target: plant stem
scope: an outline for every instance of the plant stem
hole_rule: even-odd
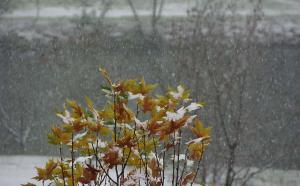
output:
[[[179,155],[180,157],[180,152],[181,138],[181,130],[179,130],[179,136],[178,143],[177,147],[178,145],[177,154],[177,160],[176,175],[176,184],[175,185],[177,186],[178,184],[179,169],[180,162]]]
[[[185,156],[184,167],[183,167],[179,181],[180,184],[181,182],[183,177],[187,164],[187,159],[188,147],[185,151]]]
[[[198,162],[197,166],[196,173],[191,184],[191,186],[192,186],[195,181],[196,178],[200,168],[200,164],[203,157],[204,151],[203,153],[204,149],[204,144],[202,140],[201,142],[201,146],[202,150],[200,151],[202,151],[201,156]]]
[[[134,122],[134,137],[135,137],[137,141],[137,146],[139,154],[141,152],[140,149],[136,133],[137,128],[137,124],[138,123]],[[142,170],[141,165],[144,164],[142,160],[142,157],[138,157],[140,158],[140,162],[139,171],[141,175]],[[139,107],[137,103],[136,105],[136,118],[138,118],[139,112]],[[138,185],[140,186],[141,184],[140,180],[139,178],[139,183]]]
[[[96,159],[96,160],[99,164],[100,167],[108,178],[109,178],[109,180],[113,182],[113,183],[118,185],[118,183],[117,182],[112,179],[114,178],[111,178],[111,176],[109,174],[102,165],[100,160],[98,156],[95,154]],[[92,146],[94,153],[95,153],[95,149],[93,143]]]
[[[61,166],[62,175],[64,186],[66,186],[65,179],[64,170],[63,163],[62,150],[62,146],[60,143],[59,154],[60,152]]]
[[[155,156],[159,170],[160,177],[161,179],[161,184],[162,182],[162,172],[160,166],[159,157],[158,156],[157,145],[155,141],[154,136],[152,139],[154,144]]]
[[[166,146],[165,148],[165,143],[164,141],[164,145],[163,158],[163,166],[162,179],[162,185],[164,185],[165,175],[165,154],[166,156],[165,150]]]
[[[147,166],[148,168],[148,158],[146,152],[146,135],[144,129],[143,131],[143,138],[144,148],[145,162],[145,171],[146,181],[146,185],[148,185],[149,181],[148,170]]]
[[[116,110],[116,96],[115,92],[113,92],[113,96],[114,110],[114,133],[115,133],[114,138],[115,144],[117,141],[117,125]],[[118,165],[115,166],[115,170],[117,181],[117,185],[119,185],[119,176],[120,176],[118,172]]]
[[[113,97],[114,111],[114,140],[116,143],[117,139],[117,127],[116,112],[116,97],[115,93],[113,93]]]
[[[74,186],[75,185],[74,180],[75,182],[74,177],[74,134],[72,131],[72,137],[71,141],[72,139],[71,144],[71,155],[72,167],[72,171],[71,169],[72,173],[71,171],[72,177],[72,186]]]
[[[98,156],[98,147],[99,149],[98,145],[99,141],[98,140],[99,136],[98,138],[99,134],[97,130],[97,135],[96,133],[97,137],[96,144],[95,155]],[[96,168],[98,168],[98,163],[96,160]]]
[[[176,151],[175,144],[176,146],[175,141],[175,131],[173,134],[174,141],[173,139],[173,153],[172,168],[172,185],[174,186],[174,183],[175,179],[174,181],[175,177],[175,161]]]

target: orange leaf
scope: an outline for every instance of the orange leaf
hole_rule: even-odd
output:
[[[77,180],[83,184],[88,184],[92,181],[96,180],[97,176],[100,171],[101,170],[98,170],[92,167],[91,165],[87,164],[87,168],[85,168],[83,169],[83,173],[82,177],[81,177]]]
[[[144,95],[147,94],[155,89],[157,85],[155,84],[146,84],[145,80],[143,79],[145,78],[142,78],[140,84],[140,92],[138,92]]]
[[[205,137],[209,137],[211,133],[211,129],[210,127],[206,128],[205,128],[203,124],[199,119],[195,119],[194,126],[195,124],[195,127],[191,127],[190,125],[190,129],[194,135],[195,134],[198,138]]]
[[[189,154],[189,159],[193,160],[197,161],[195,160],[200,160],[202,157],[205,149],[208,144],[200,143],[193,143],[188,146]]]
[[[173,133],[180,128],[184,126],[187,121],[190,117],[191,116],[185,116],[180,119],[176,121],[168,121],[164,123],[161,127],[157,129],[160,133],[161,139],[168,135],[169,135]]]
[[[114,85],[113,84],[107,72],[104,68],[99,68],[99,70],[103,77],[106,79],[110,86]]]
[[[126,107],[124,103],[117,103],[119,104],[115,104],[115,108],[116,118],[119,123],[128,123],[132,122],[134,117],[134,113],[128,108]]]
[[[36,167],[36,168],[38,175],[32,179],[35,179],[39,181],[43,180],[47,180],[52,179],[53,175],[52,174],[53,170],[57,167],[58,163],[54,162],[53,160],[49,160],[46,164],[46,166],[43,170],[43,168],[40,168]]]
[[[73,124],[73,128],[75,132],[78,132],[82,130],[87,124],[79,121],[74,121]]]
[[[156,101],[150,97],[149,96],[145,96],[143,100],[139,100],[138,104],[139,102],[139,104],[142,108],[143,112],[151,111],[155,108],[156,104]]]
[[[190,182],[193,180],[196,175],[196,173],[195,172],[191,172],[186,175],[185,176],[182,181],[181,184],[181,186],[185,186]]]
[[[72,117],[76,118],[80,118],[84,115],[83,111],[79,105],[78,105],[76,101],[68,100],[67,101],[68,105],[73,109]]]
[[[148,165],[152,172],[150,173],[152,173],[152,177],[154,178],[158,178],[160,176],[160,172],[161,168],[160,170],[158,163],[157,165],[157,162],[155,158],[152,158],[149,163],[149,165]]]
[[[147,122],[147,128],[151,135],[152,134],[153,135],[157,133],[158,129],[160,126],[157,122],[156,120],[152,119],[151,120]]]
[[[126,134],[125,136],[118,140],[117,141],[118,146],[122,148],[126,147],[130,148],[135,146],[136,144],[136,140],[134,138],[133,134]]]
[[[106,153],[104,154],[103,161],[108,164],[108,165],[111,169],[112,167],[121,163],[121,158],[119,153],[121,149],[118,147],[111,145],[107,147],[109,148],[108,149]]]
[[[89,123],[88,127],[91,131],[100,133],[100,134],[105,136],[111,133],[111,130],[103,125],[101,124],[93,123]]]

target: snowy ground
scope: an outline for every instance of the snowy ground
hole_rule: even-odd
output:
[[[16,186],[28,182],[34,182],[30,178],[34,177],[35,171],[34,166],[43,166],[46,161],[47,161],[48,157],[42,156],[0,156],[0,186]],[[263,173],[257,176],[256,178],[252,180],[249,186],[300,186],[300,171],[293,170],[289,171],[277,170],[268,170]]]
[[[38,156],[0,156],[0,185],[3,186],[17,186],[21,184],[26,183],[33,177],[35,173],[35,171],[34,167],[37,166],[43,166],[46,161],[47,161],[48,157]]]
[[[273,2],[265,1],[263,8],[266,16],[291,15],[300,15],[300,1],[290,0],[273,0]],[[81,14],[83,8],[75,7],[42,7],[40,10],[40,17],[46,17],[50,18],[61,17],[72,17]],[[187,10],[193,7],[195,3],[185,2],[187,3],[181,2],[170,2],[165,5],[162,15],[166,17],[182,16],[186,16]],[[132,12],[128,6],[117,6],[119,7],[114,7],[108,12],[107,17],[126,17],[132,16]],[[24,9],[15,10],[9,14],[6,15],[6,17],[14,18],[19,17],[36,17],[36,8],[28,8]],[[137,11],[140,16],[148,16],[152,15],[152,10],[148,7],[141,7]],[[246,5],[242,7],[239,7],[238,12],[239,14],[244,15],[249,13],[249,9]],[[101,8],[97,7],[91,7],[86,9],[89,12],[93,11],[97,14],[101,14]]]
[[[33,23],[35,19],[36,13],[35,7],[30,6],[14,10],[8,14],[4,15],[5,19],[1,20],[0,29],[0,34],[4,34],[14,32],[21,36],[25,37],[29,40],[42,38],[47,39],[50,35],[50,39],[54,36],[60,38],[66,38],[68,33],[74,29],[74,25],[69,21],[75,16],[82,15],[82,8],[73,6],[65,7],[61,6],[43,7],[40,10],[38,23],[33,27]],[[300,37],[300,0],[263,0],[263,7],[265,18],[258,26],[267,32],[271,32],[275,34],[277,40],[281,41],[282,37],[292,43],[297,43],[299,39],[294,39]],[[132,28],[132,12],[129,7],[123,4],[123,5],[114,6],[106,15],[109,20],[115,25],[116,30],[111,32],[112,35],[118,35],[120,31],[125,31]],[[166,3],[162,14],[165,20],[183,17],[187,15],[187,10],[188,10],[195,5],[192,1],[188,1],[181,2],[173,0]],[[146,19],[150,17],[152,13],[151,7],[147,5],[136,8],[139,15]],[[245,4],[241,3],[241,6],[237,8],[237,13],[242,16],[249,14],[251,9]],[[86,12],[93,12],[98,15],[101,14],[101,7],[97,6],[86,8]],[[143,21],[146,29],[149,21]],[[162,33],[169,33],[169,30],[162,30]],[[162,25],[166,24],[166,22],[161,21]],[[162,29],[169,27],[161,26]]]

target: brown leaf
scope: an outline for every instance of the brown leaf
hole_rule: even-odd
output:
[[[196,173],[195,172],[191,172],[186,175],[184,177],[181,183],[181,186],[187,186],[187,184],[193,180],[196,175]]]
[[[156,159],[154,158],[152,158],[149,163],[149,165],[148,165],[152,172],[152,177],[154,178],[158,178],[160,175],[160,170],[162,169],[160,169],[158,164],[157,163]]]
[[[191,116],[183,116],[182,118],[176,121],[168,121],[164,123],[161,127],[157,129],[160,133],[160,138],[163,139],[164,137],[173,133],[180,128],[183,127],[189,118]]]
[[[198,119],[196,119],[194,123],[195,127],[191,127],[191,126],[189,127],[193,134],[195,134],[198,138],[205,137],[209,137],[211,133],[211,127],[205,128],[202,122]]]
[[[97,176],[100,171],[100,170],[95,169],[95,168],[88,164],[86,164],[87,166],[87,168],[84,168],[82,177],[79,178],[78,181],[84,184],[88,184],[92,181],[96,180]]]
[[[111,169],[112,167],[121,163],[121,157],[119,157],[119,151],[122,150],[118,147],[112,145],[110,146],[109,146],[107,151],[104,155],[103,160],[107,165],[108,163],[108,165]]]
[[[150,98],[152,97],[147,96],[145,97],[144,98],[144,99],[139,101],[139,105],[141,106],[144,113],[148,111],[150,111],[151,112],[154,108],[155,110],[156,103],[155,99]]]

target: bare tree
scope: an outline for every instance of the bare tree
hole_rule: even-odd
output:
[[[9,9],[10,11],[13,5],[13,0],[3,0],[1,1],[0,2],[0,16],[9,11]]]
[[[113,4],[113,0],[101,0],[101,8],[102,6],[101,11],[101,13],[99,17],[100,21],[103,21],[107,13],[111,8]]]
[[[162,15],[163,9],[165,2],[164,0],[152,0],[152,7],[151,24],[151,30],[152,34],[156,34],[158,30],[157,29],[157,24]],[[138,14],[136,7],[133,2],[132,0],[127,0],[127,2],[132,12],[137,25],[139,30],[143,33],[142,24],[141,19],[140,21],[140,17]]]
[[[23,115],[18,116],[20,117],[19,120],[15,121],[17,120],[10,118],[8,114],[4,109],[2,105],[0,106],[1,118],[0,123],[4,130],[5,130],[12,136],[14,141],[19,144],[23,152],[26,152],[27,148],[27,142],[31,131],[31,127],[30,125],[26,125],[26,123],[24,120]],[[18,122],[13,124],[12,123],[12,122]]]
[[[152,33],[154,33],[154,35],[157,31],[157,23],[158,21],[161,17],[163,9],[164,4],[164,0],[160,0],[160,2],[157,1],[159,0],[153,0],[152,13],[151,26],[152,24]]]
[[[35,0],[36,14],[36,15],[33,22],[33,26],[37,26],[36,25],[40,17],[40,11],[41,7],[40,0]]]
[[[142,34],[143,32],[142,23],[135,7],[132,1],[133,0],[127,0],[128,3],[132,12],[137,25],[138,29]]]
[[[227,4],[220,2],[212,2],[208,1],[201,6],[195,7],[189,12],[188,21],[181,24],[173,25],[173,37],[176,60],[177,81],[183,81],[182,75],[189,80],[187,82],[197,89],[196,99],[204,99],[208,104],[205,114],[206,123],[212,123],[214,127],[214,133],[213,144],[207,159],[208,163],[204,163],[202,167],[203,175],[212,174],[212,182],[222,183],[226,186],[230,186],[238,183],[244,185],[257,174],[275,164],[283,155],[266,160],[256,169],[251,169],[260,158],[258,154],[262,155],[269,146],[275,132],[269,132],[263,135],[263,139],[264,143],[258,144],[258,140],[250,135],[258,137],[261,126],[266,126],[265,121],[267,117],[262,109],[258,104],[269,103],[265,95],[269,92],[269,87],[272,83],[265,80],[271,75],[264,72],[260,69],[265,63],[264,52],[260,49],[263,45],[258,33],[263,33],[265,38],[270,36],[258,27],[262,18],[263,14],[260,0],[252,3],[252,13],[244,18],[237,13],[237,3]],[[257,144],[254,148],[248,150],[248,146],[252,144]],[[201,181],[205,183],[207,178],[204,176]],[[258,75],[263,79],[257,80]],[[205,95],[202,98],[198,95]],[[277,132],[283,131],[280,128]],[[274,120],[268,122],[274,122]]]

